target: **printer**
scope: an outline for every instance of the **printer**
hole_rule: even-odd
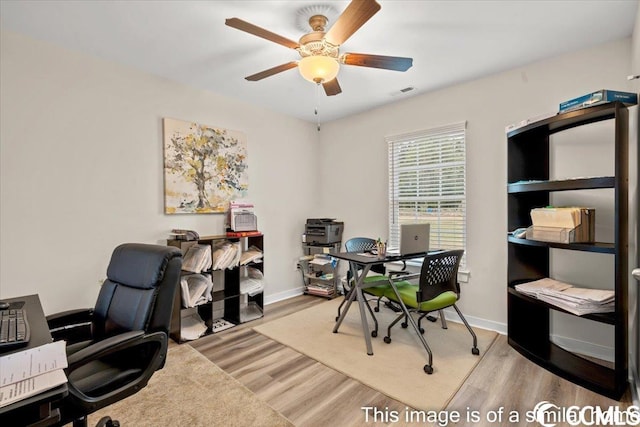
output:
[[[339,242],[341,243],[344,224],[343,222],[339,222],[331,218],[311,218],[306,221],[305,229],[306,243],[319,244],[329,244]]]

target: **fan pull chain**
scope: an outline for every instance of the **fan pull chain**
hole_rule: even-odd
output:
[[[318,82],[316,85],[317,88],[316,93],[316,106],[314,112],[314,113],[316,117],[317,126],[317,130],[318,132],[321,130],[320,121],[318,110],[319,103],[321,92],[321,84]]]

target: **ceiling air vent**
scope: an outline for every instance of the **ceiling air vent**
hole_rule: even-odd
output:
[[[392,93],[391,92],[391,96],[395,96],[405,94],[414,90],[415,88],[411,86],[409,86]]]

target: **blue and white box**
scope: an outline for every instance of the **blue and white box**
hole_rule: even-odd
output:
[[[638,101],[638,97],[636,93],[632,93],[602,89],[592,93],[563,102],[559,104],[559,111],[560,113],[574,110],[610,102],[621,102],[627,106],[636,105]]]

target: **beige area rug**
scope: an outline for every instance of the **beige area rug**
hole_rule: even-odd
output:
[[[294,425],[272,408],[258,398],[244,386],[190,346],[184,344],[169,349],[167,362],[164,368],[153,375],[147,386],[135,395],[100,410],[89,417],[89,425],[94,425],[103,416],[107,415],[119,421],[123,427],[157,426],[226,426],[261,426],[268,427]]]
[[[425,320],[422,324],[426,330],[425,336],[433,354],[434,374],[428,375],[422,370],[427,361],[427,353],[412,328],[402,329],[399,323],[392,330],[390,345],[383,342],[387,326],[397,314],[384,307],[377,315],[380,330],[377,338],[372,338],[374,356],[367,356],[358,306],[353,303],[337,334],[332,332],[341,298],[337,298],[288,316],[254,327],[254,330],[373,388],[415,409],[424,410],[442,410],[457,391],[491,345],[497,336],[495,332],[474,328],[478,341],[480,356],[471,355],[472,338],[464,325],[448,321],[448,329],[442,329],[440,322],[433,323]],[[370,330],[374,324],[368,316]]]

